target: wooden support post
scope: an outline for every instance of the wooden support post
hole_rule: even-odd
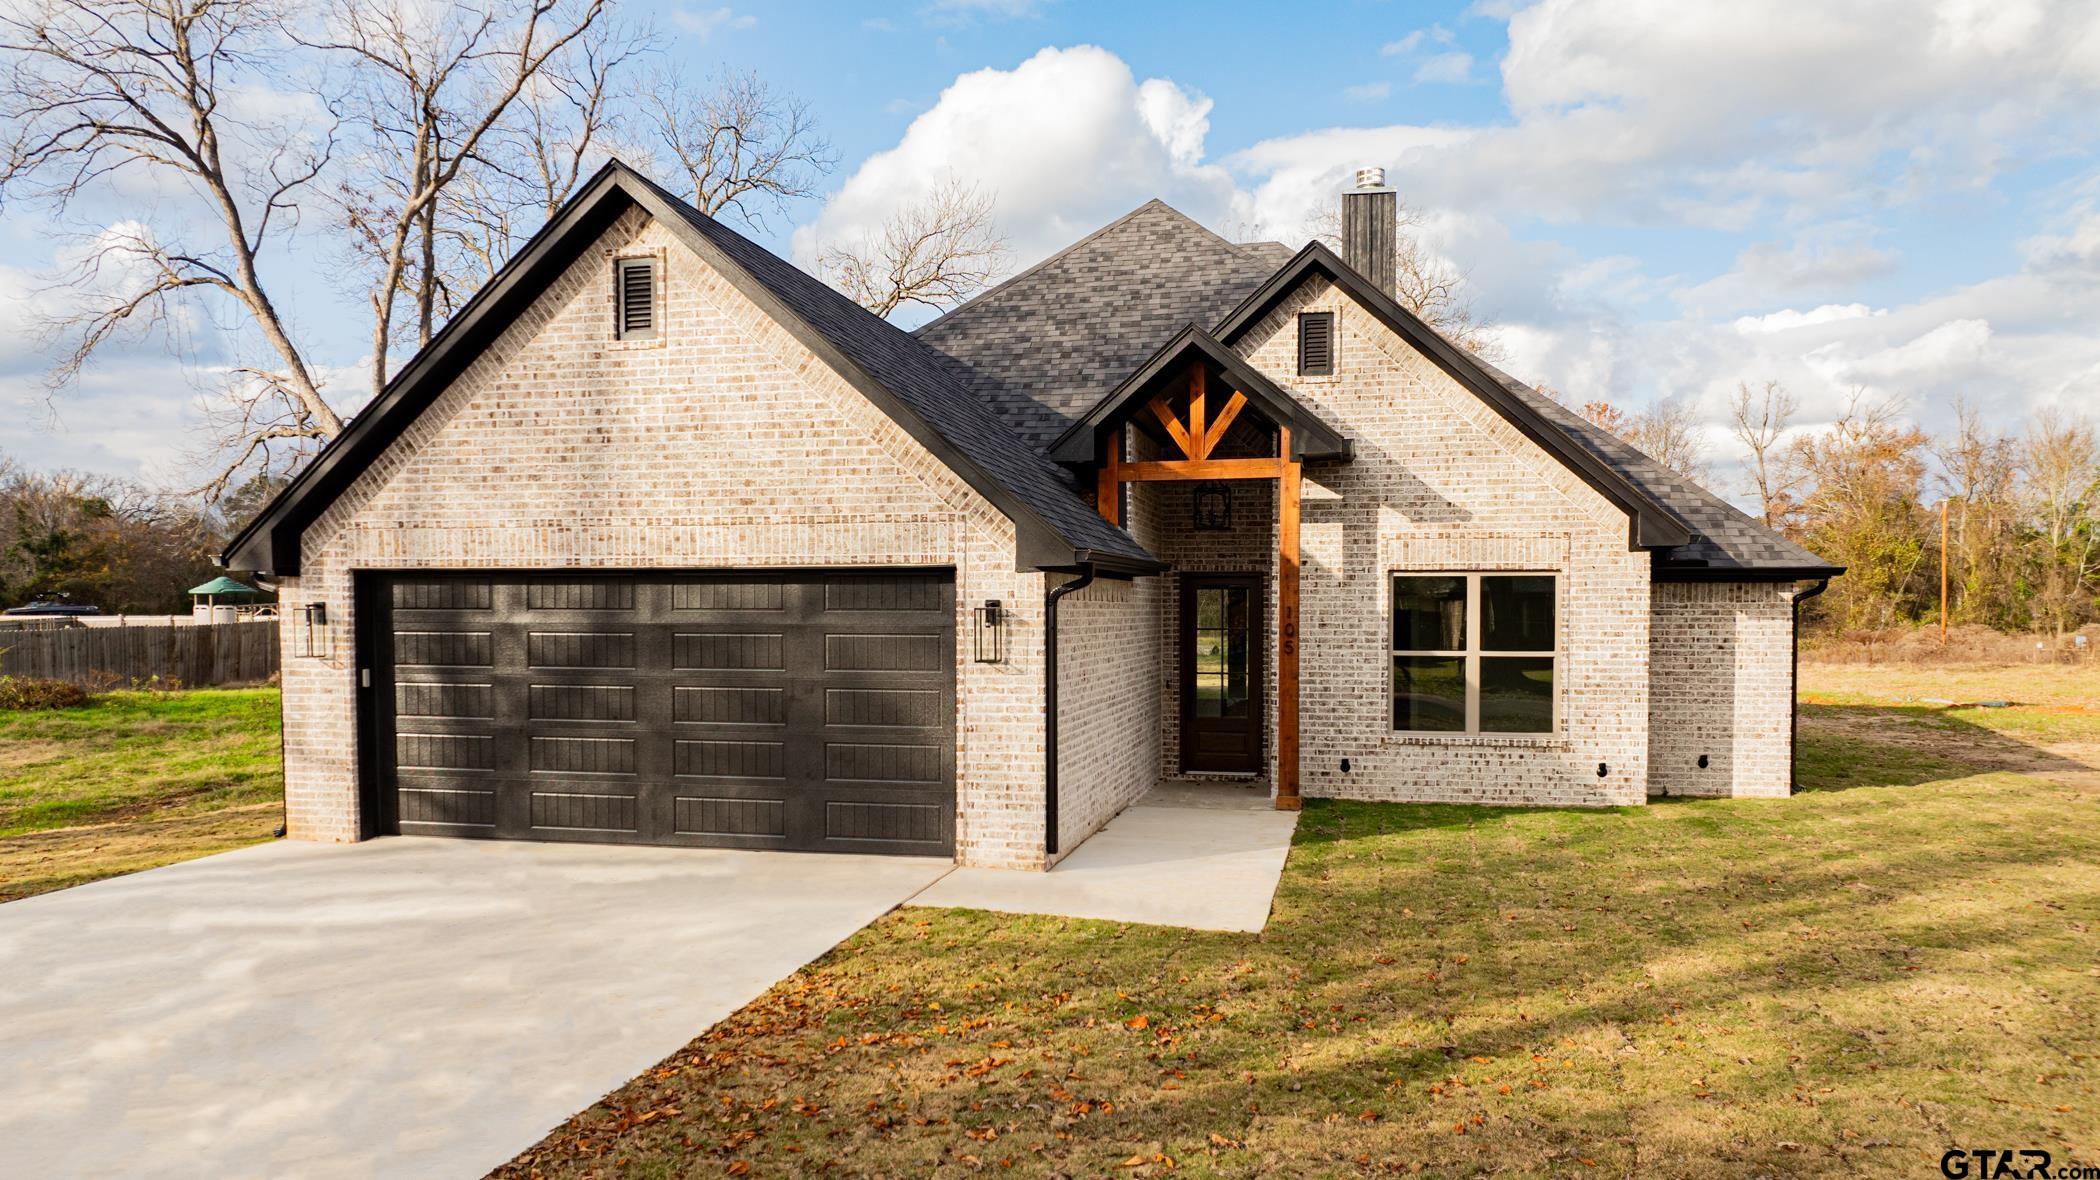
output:
[[[1209,450],[1206,426],[1206,373],[1202,363],[1196,363],[1190,369],[1190,398],[1188,434],[1195,448],[1188,454],[1193,461],[1207,458]]]
[[[1116,428],[1104,441],[1104,457],[1097,471],[1097,509],[1100,515],[1113,524],[1121,526],[1122,484],[1121,471],[1124,436],[1121,428]]]
[[[1278,650],[1277,671],[1277,774],[1275,806],[1278,810],[1298,810],[1303,806],[1300,794],[1299,640],[1300,588],[1300,512],[1302,465],[1291,460],[1291,433],[1288,427],[1279,428],[1279,454],[1282,472],[1279,482],[1277,601]]]

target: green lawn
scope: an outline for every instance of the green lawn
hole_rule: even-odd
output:
[[[1439,1174],[1746,1176],[1859,1172],[1927,1176],[1949,1147],[2045,1147],[2058,1161],[2100,1162],[2100,787],[2081,785],[2089,767],[2025,745],[2005,710],[1980,720],[1853,704],[1812,709],[1803,726],[1805,793],[1780,801],[1677,801],[1609,812],[1309,803],[1267,931],[1250,936],[951,910],[895,911],[569,1123],[501,1171],[512,1176],[1015,1173],[1080,1175]],[[2031,749],[2030,774],[1995,770],[2003,746]]]
[[[214,689],[177,692],[115,692],[75,709],[0,713],[0,901],[214,852],[267,838],[279,821],[283,780],[280,759],[278,691],[274,689]]]

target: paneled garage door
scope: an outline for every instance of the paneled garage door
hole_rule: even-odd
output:
[[[952,852],[954,800],[954,585],[950,572],[818,574],[382,575],[365,600],[380,613],[373,651],[378,822],[382,831],[427,835],[920,854]]]

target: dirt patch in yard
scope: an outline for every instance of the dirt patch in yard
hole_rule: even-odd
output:
[[[1834,735],[1949,759],[1978,771],[2001,771],[2038,777],[2076,790],[2100,792],[2100,742],[2078,740],[2038,743],[1956,719],[1948,711],[1919,708],[1885,709],[1810,705],[1804,708],[1802,727],[1804,739],[1812,740],[1819,735]]]
[[[15,836],[0,842],[0,903],[116,875],[127,874],[269,840],[281,819],[281,804],[264,803],[228,808],[205,814],[58,829]]]

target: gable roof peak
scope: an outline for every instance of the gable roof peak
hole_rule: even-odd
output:
[[[736,233],[616,159],[597,171],[388,384],[378,397],[316,455],[222,552],[221,564],[293,576],[300,570],[302,532],[344,491],[563,273],[628,210],[639,207],[1014,523],[1021,567],[1062,568],[1089,563],[1147,573],[1161,564],[1124,531],[1107,522],[1074,494],[1055,465],[1014,437],[964,385],[944,357],[813,276]]]

